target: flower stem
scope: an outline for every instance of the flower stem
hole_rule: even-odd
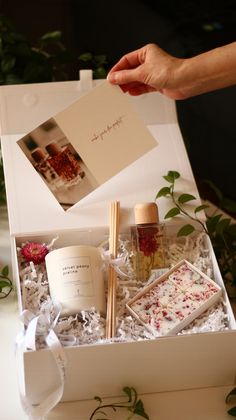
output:
[[[110,404],[106,404],[98,406],[92,413],[89,419],[89,420],[93,420],[95,414],[101,410],[108,408],[116,409],[117,408],[131,408],[133,407],[133,403],[132,405],[123,405],[127,403],[123,402],[125,403]]]

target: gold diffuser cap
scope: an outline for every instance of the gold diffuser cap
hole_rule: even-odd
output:
[[[155,202],[149,202],[147,203],[142,203],[136,204],[134,208],[135,220],[135,224],[137,225],[144,224],[148,224],[159,223],[159,219],[158,208]]]

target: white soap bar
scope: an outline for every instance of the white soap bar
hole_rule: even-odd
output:
[[[186,260],[183,260],[174,267],[151,284],[143,289],[126,304],[127,308],[144,326],[156,336],[170,335],[175,334],[185,327],[212,305],[216,303],[219,299],[222,293],[221,288],[212,280]]]

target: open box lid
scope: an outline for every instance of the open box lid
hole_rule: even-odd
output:
[[[180,191],[192,194],[197,198],[196,205],[200,204],[199,196],[177,120],[175,102],[158,93],[147,94],[139,97],[128,97],[136,111],[158,142],[157,146],[106,182],[66,212],[62,208],[35,171],[35,174],[29,165],[25,165],[24,156],[16,142],[24,135],[46,120],[62,110],[74,102],[90,88],[97,86],[102,80],[93,81],[85,83],[81,81],[62,82],[7,86],[0,86],[0,107],[1,139],[7,195],[10,230],[10,234],[21,234],[66,229],[95,227],[108,225],[108,205],[110,201],[116,200],[120,201],[122,211],[121,216],[121,225],[133,223],[133,208],[136,203],[154,201],[157,192],[165,183],[162,177],[170,170],[175,170],[181,173],[181,179],[178,184]],[[160,218],[162,220],[170,204],[168,199],[163,198],[158,202]],[[104,164],[107,159],[104,155]]]

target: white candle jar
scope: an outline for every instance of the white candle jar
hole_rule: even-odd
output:
[[[75,314],[83,310],[88,310],[94,308],[104,315],[106,309],[104,279],[102,266],[103,264],[100,252],[96,247],[84,245],[78,245],[61,248],[50,252],[45,258],[50,292],[51,297],[53,302],[60,302],[62,306],[62,315],[70,315]]]

